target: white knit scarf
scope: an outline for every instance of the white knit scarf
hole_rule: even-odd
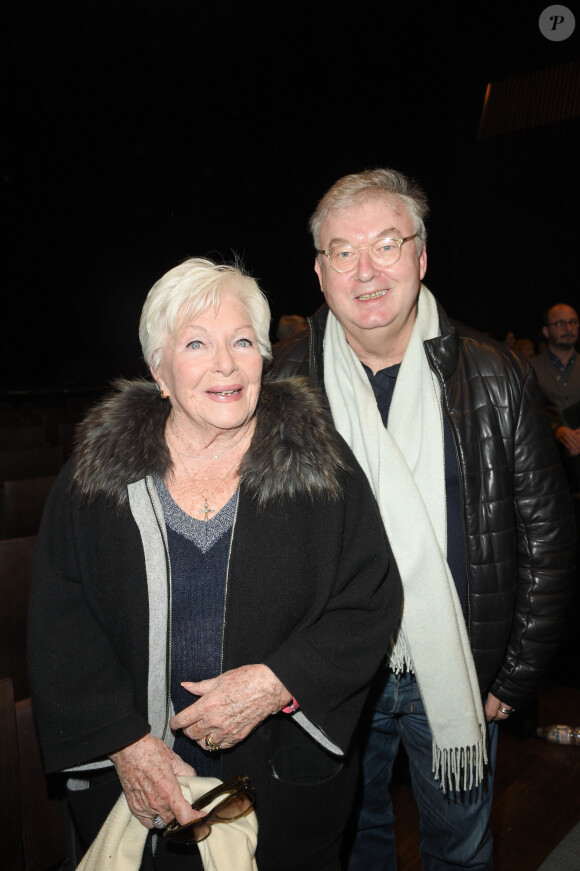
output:
[[[396,672],[408,668],[415,673],[433,737],[433,770],[443,789],[471,788],[482,780],[486,757],[485,722],[480,691],[461,606],[446,558],[447,538],[443,423],[439,385],[428,363],[423,342],[440,334],[437,306],[429,290],[421,284],[417,317],[397,379],[389,414],[388,431],[383,424],[368,377],[350,345],[338,320],[329,312],[324,341],[324,375],[325,385],[335,425],[352,449],[372,485],[402,579],[404,598],[403,616],[390,657],[390,667]]]

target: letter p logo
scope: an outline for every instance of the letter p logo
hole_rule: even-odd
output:
[[[562,41],[568,38],[573,32],[575,28],[575,18],[573,13],[568,7],[561,5],[552,5],[543,10],[539,18],[538,25],[543,36],[552,41]]]

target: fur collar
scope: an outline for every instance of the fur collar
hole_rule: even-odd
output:
[[[256,413],[257,423],[255,434],[241,467],[241,483],[245,491],[263,507],[273,500],[304,495],[312,499],[321,496],[336,500],[342,496],[339,474],[341,470],[348,470],[349,461],[330,418],[322,408],[318,396],[304,379],[289,379],[284,381],[266,382],[262,385]],[[156,384],[142,378],[134,381],[117,380],[112,393],[90,411],[77,430],[76,445],[72,460],[72,489],[89,502],[102,495],[119,506],[127,502],[127,485],[150,475],[165,476],[171,463],[164,435],[164,427],[171,409],[170,400],[162,400]]]

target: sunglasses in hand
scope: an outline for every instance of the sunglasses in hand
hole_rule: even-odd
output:
[[[244,775],[217,786],[198,798],[191,806],[196,810],[202,810],[209,805],[217,798],[223,796],[217,804],[207,812],[206,816],[182,826],[175,819],[170,822],[163,832],[163,837],[176,844],[189,845],[203,841],[210,835],[212,824],[229,822],[237,820],[247,815],[252,811],[255,800],[255,792],[250,784],[248,775]]]

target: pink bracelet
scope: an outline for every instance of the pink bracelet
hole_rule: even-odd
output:
[[[283,708],[282,707],[282,712],[285,713],[292,713],[295,711],[299,708],[299,704],[296,699],[293,696],[291,704],[288,705]]]

